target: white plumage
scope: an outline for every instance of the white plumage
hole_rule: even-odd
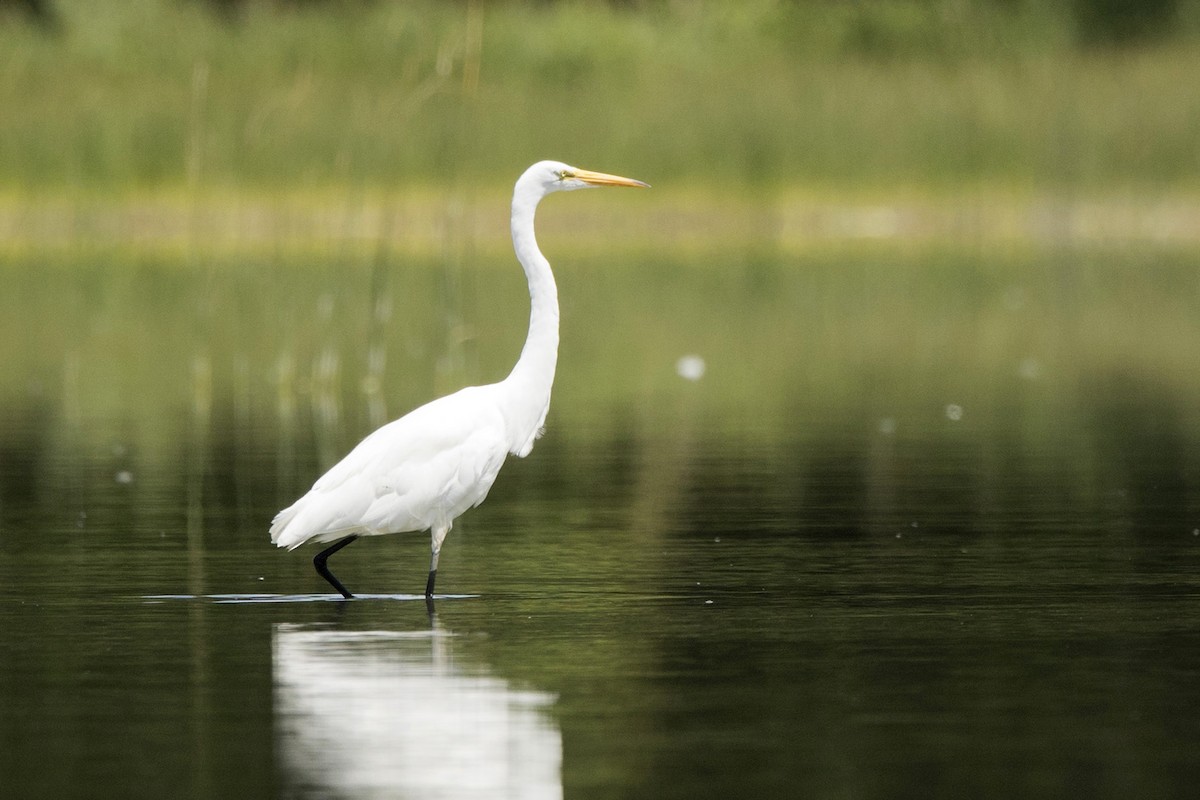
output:
[[[270,529],[272,542],[289,550],[310,542],[336,542],[313,558],[317,571],[347,598],[353,596],[327,569],[326,558],[359,537],[430,529],[432,555],[425,595],[432,596],[441,546],[456,517],[483,502],[508,454],[526,457],[540,435],[548,411],[557,358],[559,314],[556,285],[548,262],[538,248],[534,233],[534,214],[539,201],[548,193],[594,186],[646,186],[639,181],[578,169],[559,162],[542,161],[529,168],[517,182],[514,192],[511,223],[514,248],[529,283],[531,306],[529,332],[520,357],[509,376],[497,383],[464,389],[424,405],[370,434],[314,484],[310,491],[276,516]]]
[[[373,432],[318,481],[310,491],[293,505],[278,514],[270,531],[276,545],[292,549],[308,542],[328,542],[351,534],[368,535],[447,528],[455,518],[484,500],[508,452],[507,427],[498,402],[486,394],[495,394],[500,385],[470,387],[421,407]]]

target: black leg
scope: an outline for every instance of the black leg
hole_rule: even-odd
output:
[[[429,570],[425,593],[427,602],[432,600],[433,596],[439,560],[441,545],[449,528],[432,529],[432,540],[431,557]]]
[[[351,543],[359,537],[356,535],[352,535],[338,541],[315,556],[313,562],[317,572],[347,599],[353,598],[351,592],[345,588],[341,582],[331,573],[326,564],[327,559],[332,555]]]

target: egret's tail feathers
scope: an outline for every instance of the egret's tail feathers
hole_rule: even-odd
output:
[[[279,547],[291,550],[310,542],[327,542],[355,533],[365,532],[361,526],[347,523],[344,515],[327,503],[313,503],[310,495],[306,495],[291,506],[279,512],[273,520],[270,530],[271,540]]]
[[[293,549],[303,543],[305,537],[297,535],[298,531],[290,526],[297,515],[299,508],[299,502],[281,511],[274,517],[270,529],[271,541],[279,547],[285,547],[289,549]]]

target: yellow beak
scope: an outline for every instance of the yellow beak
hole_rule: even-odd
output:
[[[581,169],[575,169],[573,177],[591,185],[600,186],[621,186],[649,188],[649,184],[633,179]]]

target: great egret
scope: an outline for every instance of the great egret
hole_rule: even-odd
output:
[[[508,454],[526,457],[542,432],[548,409],[557,360],[559,313],[556,284],[549,264],[538,248],[534,228],[535,209],[543,197],[554,192],[602,186],[647,187],[642,181],[575,168],[561,162],[541,161],[528,168],[516,182],[512,201],[511,230],[515,252],[527,277],[531,303],[529,330],[521,355],[509,375],[499,383],[465,388],[422,406],[370,434],[314,484],[309,492],[275,516],[269,532],[275,545],[292,549],[309,542],[334,542],[314,557],[315,570],[348,600],[354,596],[328,569],[327,558],[362,536],[430,530],[432,553],[425,594],[428,599],[433,595],[440,550],[455,518],[484,500]]]

